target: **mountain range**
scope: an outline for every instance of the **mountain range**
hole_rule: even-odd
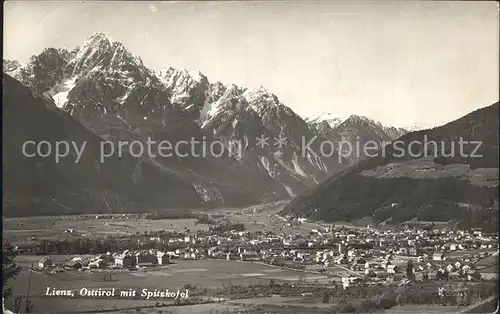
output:
[[[392,142],[412,130],[384,125],[369,118],[355,115],[343,118],[326,113],[304,118],[281,102],[277,96],[264,87],[249,89],[237,85],[211,81],[202,73],[167,67],[160,71],[147,68],[140,58],[129,52],[122,43],[110,40],[104,33],[95,33],[74,49],[48,48],[33,56],[25,64],[11,60],[4,60],[4,135],[4,178],[4,216],[68,213],[87,213],[162,210],[168,208],[235,206],[279,200],[312,193],[318,184],[320,188],[332,180],[323,181],[338,173],[342,175],[369,158],[357,149],[356,143],[363,145],[370,141],[381,143]],[[101,149],[104,142],[121,143],[139,142],[145,145],[152,139],[154,151],[163,140],[173,144],[191,140],[218,148],[218,154],[205,154],[202,146],[181,146],[180,153],[167,157],[148,154],[133,156],[126,148],[123,154],[113,155],[102,162]],[[68,157],[57,164],[52,158],[28,158],[21,153],[22,144],[29,139],[53,143],[64,140],[87,145],[79,163]],[[339,143],[349,142],[354,149],[349,154],[342,148],[327,157],[309,153],[318,150],[324,141]],[[304,144],[311,142],[311,151],[303,150]]]
[[[4,78],[4,132],[19,135],[5,138],[4,166],[9,165],[7,187],[12,195],[4,203],[8,215],[32,215],[32,202],[47,204],[36,208],[35,213],[121,211],[125,208],[154,207],[213,206],[250,204],[289,198],[309,190],[330,175],[347,167],[353,162],[347,158],[314,156],[301,150],[302,143],[318,138],[311,146],[317,150],[321,140],[333,138],[332,134],[318,131],[313,123],[309,123],[280,101],[278,97],[264,87],[250,90],[240,86],[211,81],[202,73],[175,69],[171,67],[158,71],[147,68],[139,57],[133,55],[121,43],[110,40],[104,33],[95,33],[84,41],[83,45],[70,50],[59,48],[47,48],[24,64],[17,61],[3,60]],[[104,165],[95,165],[99,159],[97,148],[106,140],[114,143],[138,141],[146,145],[147,141],[176,143],[189,139],[210,144],[218,142],[220,153],[228,151],[222,157],[207,155],[198,158],[203,148],[197,146],[192,153],[187,146],[180,150],[188,156],[184,158],[175,155],[168,158],[146,154],[136,158],[129,155],[109,158]],[[68,161],[55,165],[47,158],[27,158],[20,154],[25,139],[63,140],[92,143],[86,151],[85,163],[76,165]],[[100,191],[104,182],[100,171],[104,171],[107,177],[106,190],[122,201],[112,206],[100,196],[86,196],[77,201],[80,188]],[[36,196],[29,197],[36,189],[41,189]],[[265,145],[260,145],[259,139],[266,139]],[[364,130],[371,126],[358,125]],[[385,135],[377,140],[387,140]],[[33,182],[25,185],[27,178]]]
[[[454,220],[461,225],[498,229],[498,220],[499,122],[499,102],[475,111],[461,118],[439,127],[406,134],[379,151],[376,156],[363,160],[325,180],[312,190],[292,200],[283,211],[283,215],[303,216],[326,221],[354,221],[368,218],[373,223],[400,223],[408,220],[429,221],[445,221]]]

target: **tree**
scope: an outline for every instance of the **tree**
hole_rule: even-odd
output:
[[[325,304],[330,302],[330,296],[328,292],[326,290],[323,295],[323,298],[322,303],[324,303]]]
[[[413,266],[413,262],[410,258],[407,263],[407,267],[406,272],[408,280],[413,281],[414,279]]]
[[[21,267],[15,263],[15,258],[17,255],[16,249],[9,243],[5,242],[3,250],[3,265],[2,269],[3,285],[3,298],[6,299],[12,295],[12,291],[11,286],[7,288],[6,284],[8,280],[15,278],[19,274]]]
[[[112,281],[112,274],[110,273],[106,273],[102,275],[101,280],[102,281],[106,282],[111,281]]]
[[[275,282],[274,279],[270,279],[269,286],[269,287],[273,288],[275,286]]]
[[[304,283],[305,281],[305,276],[304,272],[301,271],[298,276],[298,282],[300,283]]]
[[[14,312],[19,313],[29,313],[33,313],[33,305],[30,300],[26,300],[26,307],[24,311],[24,312],[23,311],[21,307],[22,305],[23,300],[23,296],[19,296],[15,299],[14,306]]]
[[[444,280],[448,280],[449,278],[449,273],[447,269],[445,269],[443,273],[443,278]]]

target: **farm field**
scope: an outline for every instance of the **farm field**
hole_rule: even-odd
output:
[[[208,225],[195,224],[196,219],[165,219],[157,220],[132,218],[128,219],[118,217],[115,219],[96,219],[95,216],[89,216],[77,219],[71,216],[48,216],[46,217],[37,217],[5,218],[3,222],[4,232],[4,238],[15,244],[20,244],[29,242],[32,237],[39,239],[65,239],[72,240],[80,237],[89,238],[103,238],[109,235],[117,236],[134,234],[138,232],[162,230],[184,232],[186,228],[192,231],[201,230],[208,230]],[[73,235],[63,232],[68,229],[74,229]]]
[[[273,216],[278,214],[289,201],[281,201],[268,204],[263,204],[251,206],[237,210],[233,209],[226,209],[218,210],[212,214],[224,215],[226,219],[234,223],[240,223],[244,224],[246,230],[250,232],[263,231],[271,231],[277,233],[287,233],[298,234],[296,233],[306,234],[310,232],[314,229],[321,229],[316,223],[304,223],[296,227],[292,227],[282,226],[283,221],[275,216]]]
[[[490,251],[491,255],[487,257],[482,259],[475,264],[477,265],[475,266],[483,268],[481,267],[495,266],[499,264],[499,252],[500,251],[496,250],[493,252]]]
[[[76,216],[50,216],[5,218],[3,222],[4,232],[4,238],[13,244],[24,244],[34,240],[46,239],[71,240],[82,238],[103,238],[109,235],[118,236],[125,236],[134,234],[161,230],[183,232],[188,229],[192,232],[199,230],[208,230],[210,226],[205,224],[196,224],[196,219],[159,219],[155,220],[142,218],[127,218],[117,213],[113,218],[98,218],[94,215]],[[308,233],[315,229],[321,230],[317,223],[304,223],[299,226],[293,227],[282,226],[282,219],[274,217],[285,205],[286,201],[252,206],[244,208],[222,209],[203,212],[213,216],[219,216],[233,223],[242,223],[247,231],[253,232],[258,231],[273,231],[277,233]],[[64,231],[73,229],[71,234]]]
[[[416,179],[423,178],[437,178],[458,177],[465,178],[473,185],[492,187],[498,184],[499,172],[498,168],[488,168],[470,169],[470,165],[462,164],[439,165],[435,163],[432,156],[405,162],[398,162],[392,163],[369,170],[364,170],[361,175],[383,178],[407,177]]]
[[[303,307],[287,304],[288,305],[267,304],[263,305],[257,304],[253,304],[233,305],[226,302],[218,303],[194,305],[177,306],[161,307],[152,309],[130,310],[125,310],[117,312],[110,312],[110,313],[133,314],[227,314],[231,313],[248,314],[267,314],[271,313],[276,314],[302,314],[307,313],[311,314],[315,313],[320,314],[329,314],[331,310],[321,308]],[[99,313],[91,313],[95,314]]]
[[[494,256],[496,251],[497,252],[499,251],[496,249],[480,248],[480,249],[460,250],[455,251],[451,252],[447,252],[445,255],[446,258],[454,258],[464,256],[471,256],[476,254],[487,253]]]
[[[130,300],[118,297],[111,300],[101,299],[94,300],[89,297],[79,297],[77,292],[84,287],[89,289],[108,288],[115,288],[119,290],[137,289],[138,293],[143,289],[168,289],[172,291],[182,290],[187,282],[192,286],[210,289],[214,289],[226,285],[268,284],[271,279],[277,282],[295,282],[301,279],[307,282],[312,282],[321,280],[328,281],[329,277],[300,271],[287,270],[260,264],[221,260],[202,260],[190,261],[176,260],[176,264],[172,264],[162,269],[143,271],[125,271],[113,272],[111,281],[102,281],[102,272],[80,272],[76,271],[57,273],[50,273],[33,271],[31,281],[30,298],[35,305],[35,309],[41,309],[55,313],[69,313],[69,311],[84,310],[124,308],[153,305],[157,302],[168,303],[172,301],[171,299],[154,300]],[[14,296],[26,295],[28,287],[29,275],[29,265],[37,261],[39,257],[33,256],[18,256],[19,262],[23,267],[23,271],[12,283]],[[58,302],[52,302],[53,296],[44,296],[48,287],[75,291],[75,297],[58,297]],[[58,308],[50,309],[53,303],[57,303]],[[54,258],[64,260],[65,256],[58,256]],[[75,308],[75,303],[79,304],[80,308]],[[13,307],[7,302],[7,306]],[[78,298],[78,302],[74,301]]]
[[[192,232],[199,230],[208,230],[209,225],[201,224],[196,224],[196,219],[192,218],[162,219],[149,219],[132,217],[134,214],[114,214],[104,218],[93,215],[63,216],[47,216],[3,218],[4,237],[14,244],[27,243],[34,237],[38,239],[74,239],[82,237],[95,238],[103,238],[109,235],[119,236],[160,230],[182,232],[188,229]],[[266,216],[276,214],[282,209],[287,201],[257,205],[244,208],[227,208],[215,210],[210,210],[199,212],[213,216],[222,216],[234,223],[243,223],[248,231],[267,230],[273,229],[268,224],[272,221]],[[315,223],[304,228],[307,232],[316,227]],[[73,234],[65,233],[67,229],[73,229]],[[289,228],[291,232],[297,229]]]
[[[209,304],[201,304],[193,305],[177,306],[161,307],[152,309],[132,310],[123,310],[119,312],[112,312],[110,313],[131,314],[195,314],[204,314],[227,313],[237,313],[242,308],[239,306],[230,305],[223,303],[213,303]],[[99,312],[94,314],[100,314]]]
[[[398,306],[385,310],[385,314],[432,314],[436,313],[445,314],[456,314],[463,310],[463,308],[459,308],[455,306],[430,305],[405,305],[403,306]]]
[[[294,305],[303,307],[308,308],[321,308],[319,307],[329,308],[335,305],[330,303],[325,304],[319,302],[311,303],[305,303],[302,297],[292,297],[274,296],[270,296],[272,297],[267,297],[252,299],[232,300],[225,302],[229,304],[242,305],[253,305],[251,304],[258,305],[274,305],[285,306]]]

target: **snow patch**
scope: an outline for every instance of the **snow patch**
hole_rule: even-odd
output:
[[[181,94],[173,96],[171,102],[174,103],[181,103],[188,99],[190,97],[188,92],[186,91]]]
[[[195,81],[200,82],[201,82],[202,78],[202,75],[200,71],[189,71],[189,74]]]
[[[306,178],[308,178],[308,177],[305,171],[300,167],[298,157],[295,151],[292,158],[292,163],[294,167],[295,172],[296,172],[300,175]]]
[[[259,156],[259,159],[263,167],[264,167],[268,174],[271,178],[275,178],[275,172],[276,167],[275,163],[273,168],[269,158],[263,156]]]
[[[214,107],[216,107],[214,103],[210,103],[206,102],[200,111],[200,118],[203,120],[205,120],[205,124],[213,115],[215,110]]]
[[[220,113],[223,107],[219,101],[218,101],[213,103],[207,102],[205,103],[200,112],[200,119],[205,121],[203,124],[203,126],[207,125],[210,119],[218,115],[219,111]]]
[[[185,108],[184,107],[184,111],[188,111],[196,107],[196,105],[192,104],[190,105]]]
[[[77,77],[72,77],[74,78],[67,79],[56,85],[48,91],[48,94],[53,98],[55,103],[58,108],[62,108],[67,104],[68,100],[68,95],[69,93],[75,86],[76,81]]]
[[[290,197],[295,197],[296,195],[291,188],[292,187],[287,186],[286,184],[282,183],[282,184],[286,190]]]
[[[224,199],[221,192],[214,186],[208,186],[201,182],[193,182],[193,186],[199,196],[206,202],[217,201],[221,203],[222,204],[224,204]]]
[[[131,92],[131,90],[133,89],[129,88],[126,93],[122,96],[117,98],[117,102],[123,105],[129,96]]]
[[[410,132],[418,131],[422,130],[431,129],[436,126],[432,126],[427,124],[417,123],[409,125],[399,127],[402,128]]]
[[[207,88],[204,93],[205,98],[204,103],[200,111],[200,117],[202,121],[204,120],[208,120],[211,116],[208,115],[212,108],[212,96],[211,98],[212,91],[211,86],[209,83]]]

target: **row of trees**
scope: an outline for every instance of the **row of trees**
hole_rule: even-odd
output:
[[[467,287],[443,287],[436,284],[428,284],[423,283],[410,285],[406,287],[391,288],[390,291],[385,291],[374,296],[367,292],[374,287],[367,288],[366,293],[364,297],[369,299],[358,302],[352,302],[353,294],[348,294],[339,301],[339,306],[336,313],[368,313],[375,312],[390,308],[397,305],[410,304],[439,304],[451,306],[463,306],[473,304],[479,301],[498,294],[498,289],[494,283],[484,283]],[[363,297],[359,293],[355,293],[359,297]],[[357,289],[357,292],[362,292],[362,290]],[[324,296],[325,301],[328,297]],[[439,293],[440,290],[444,292]]]
[[[221,233],[232,231],[240,232],[245,230],[244,224],[240,223],[232,223],[234,224],[229,223],[227,224],[219,224],[214,226],[210,226],[209,229],[210,232],[214,232]]]
[[[126,250],[156,249],[159,250],[172,250],[186,248],[186,243],[164,243],[161,241],[146,239],[139,235],[128,238],[123,238],[107,237],[103,239],[94,239],[82,238],[71,240],[67,239],[63,240],[55,240],[43,239],[31,246],[21,247],[22,253],[37,255],[48,255],[52,254],[56,255],[91,254],[104,254],[108,252],[118,252]],[[210,243],[200,243],[199,247],[210,245]]]
[[[7,284],[18,276],[21,270],[21,266],[15,263],[15,259],[18,253],[14,246],[7,242],[3,242],[3,252],[2,277],[3,287],[2,291],[3,303],[7,299],[12,298],[12,287]],[[27,297],[19,296],[14,299],[14,312],[17,313],[21,312],[26,313],[33,313],[33,306],[32,302]],[[22,310],[23,300],[25,305]]]

